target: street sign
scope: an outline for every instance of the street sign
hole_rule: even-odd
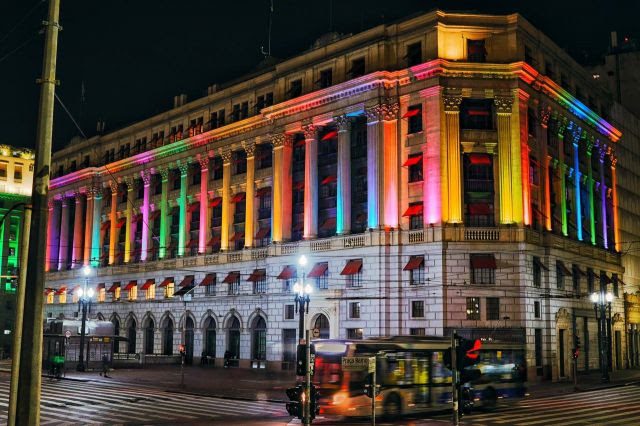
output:
[[[71,336],[71,332],[70,330],[66,330],[65,332],[65,336],[66,338],[70,338]]]
[[[364,371],[373,372],[375,368],[375,357],[342,357],[342,371]]]
[[[320,329],[316,328],[315,327],[312,331],[312,336],[315,338],[319,338],[320,336]]]

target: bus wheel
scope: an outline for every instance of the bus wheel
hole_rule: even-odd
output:
[[[495,409],[497,404],[497,394],[494,388],[489,387],[485,389],[482,393],[482,408],[488,411],[491,411]]]
[[[399,395],[394,393],[387,397],[384,403],[384,415],[386,419],[391,420],[395,419],[402,415],[401,399]]]

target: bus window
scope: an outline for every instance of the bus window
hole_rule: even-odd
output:
[[[436,384],[447,383],[451,383],[451,371],[445,367],[444,362],[444,356],[443,352],[432,352],[432,383]]]

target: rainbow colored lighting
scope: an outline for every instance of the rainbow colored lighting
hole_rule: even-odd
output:
[[[575,196],[575,212],[576,220],[577,236],[578,240],[583,241],[582,222],[581,201],[580,180],[581,174],[579,170],[579,159],[578,144],[573,142],[574,154],[574,174]]]

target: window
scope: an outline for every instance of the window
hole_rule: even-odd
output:
[[[129,301],[133,301],[137,300],[138,294],[138,290],[137,285],[135,285],[131,287],[128,292],[128,299]]]
[[[539,257],[534,256],[533,259],[533,283],[534,287],[540,288],[541,287],[542,279],[542,263]]]
[[[467,58],[468,62],[482,63],[486,62],[486,57],[487,53],[485,45],[485,39],[481,40],[467,40]]]
[[[253,294],[263,294],[267,292],[267,286],[266,269],[256,269],[250,276],[248,280],[253,282]]]
[[[495,297],[486,297],[486,320],[500,320],[499,298]]]
[[[145,293],[145,299],[150,300],[151,300],[155,299],[156,295],[156,286],[155,284],[151,284],[146,288]]]
[[[424,312],[425,314],[424,307],[424,301],[412,301],[411,304],[411,317],[414,318],[424,318]]]
[[[471,280],[472,284],[495,284],[495,277],[496,263],[494,255],[478,254],[470,254],[471,264]]]
[[[553,65],[552,63],[547,61],[546,63],[545,61],[545,70],[547,77],[548,77],[553,80],[555,79],[555,75]]]
[[[216,294],[217,282],[217,276],[215,273],[211,273],[206,275],[205,279],[206,283],[205,288],[205,295],[210,296],[215,296]]]
[[[614,273],[613,275],[612,273],[612,278],[613,294],[615,297],[619,297],[619,282],[618,275]]]
[[[244,102],[242,102],[240,110],[240,119],[244,119],[248,118],[249,114],[248,100]]]
[[[6,179],[7,175],[7,163],[3,162],[0,162],[0,179]],[[57,175],[60,176],[61,174]]]
[[[422,47],[421,42],[418,42],[407,45],[407,51],[406,55],[407,65],[409,67],[422,63]]]
[[[341,275],[346,275],[347,287],[354,288],[358,288],[362,287],[362,259],[353,259],[348,261],[344,269],[342,270]]]
[[[235,104],[234,106],[233,104],[231,116],[232,120],[230,121],[234,122],[239,121],[240,117],[240,104]]]
[[[539,377],[543,375],[543,371],[542,364],[543,366],[542,333],[542,329],[537,328],[534,332],[534,341],[535,363],[536,367],[538,367],[536,373]]]
[[[538,301],[534,301],[534,318],[541,318],[541,313],[540,302]]]
[[[354,319],[359,319],[360,317],[360,302],[350,302],[349,305],[349,318]]]
[[[175,284],[172,278],[172,282],[168,283],[165,287],[165,292],[164,297],[167,298],[171,298],[174,296],[175,290]]]
[[[316,278],[316,286],[319,290],[328,289],[328,278],[329,276],[328,263],[324,262],[325,263],[317,263],[312,270],[308,275],[309,278]]]
[[[406,271],[408,270],[410,275],[410,285],[421,285],[425,284],[425,277],[424,260],[424,256],[411,256],[408,262],[403,269]]]
[[[215,180],[221,180],[223,177],[223,161],[222,157],[218,156],[213,158],[213,163],[212,167],[213,167],[212,179]]]
[[[403,217],[409,217],[409,230],[422,229],[423,227],[423,202],[421,201],[410,203],[408,208],[403,215]]]
[[[556,277],[557,289],[564,289],[564,282],[566,275],[570,275],[567,270],[562,261],[556,261]]]
[[[347,338],[356,340],[357,339],[363,339],[363,329],[361,328],[351,328],[347,329]]]
[[[365,58],[361,58],[353,59],[351,62],[351,67],[348,73],[351,78],[356,78],[365,75]]]
[[[426,335],[425,330],[425,328],[410,328],[410,335],[413,336],[424,336]]]
[[[320,76],[318,82],[319,89],[320,88],[326,88],[332,85],[332,69],[326,69],[320,71]]]
[[[483,130],[494,130],[495,128],[493,116],[493,100],[489,99],[470,99],[466,98],[462,100],[460,107],[460,125],[462,129]]]
[[[97,301],[101,303],[104,303],[106,299],[106,291],[103,285],[102,287],[98,288],[97,295]]]
[[[480,320],[480,297],[466,297],[466,320]]]
[[[233,153],[234,171],[234,175],[244,174],[247,170],[247,162],[246,158],[247,158],[245,150],[240,150]]]
[[[580,290],[580,278],[581,272],[578,265],[574,264],[572,266],[572,283],[573,291],[575,292],[579,292]]]
[[[286,320],[293,320],[295,317],[294,312],[295,314],[295,305],[291,304],[287,304],[289,305],[285,305],[285,309],[284,318]]]
[[[408,120],[408,134],[412,134],[420,132],[423,130],[422,113],[422,107],[421,103],[416,105],[413,105],[409,107],[405,116]]]
[[[240,271],[233,271],[226,277],[224,281],[228,284],[228,295],[239,295],[240,283]]]
[[[21,181],[22,179],[22,165],[15,164],[14,169],[14,180],[17,181]]]
[[[115,301],[120,301],[121,297],[121,292],[120,283],[116,283],[113,284],[115,285],[117,284],[117,286],[114,290],[112,294],[113,294],[112,300]]]
[[[588,268],[587,271],[587,275],[588,293],[591,294],[594,290],[594,286],[595,276],[594,272],[592,268]]]
[[[289,97],[290,99],[295,98],[302,95],[302,79],[297,79],[290,82]]]
[[[404,164],[408,164],[408,179],[409,183],[418,182],[423,181],[423,163],[422,154],[413,154],[408,157],[408,161]]]

